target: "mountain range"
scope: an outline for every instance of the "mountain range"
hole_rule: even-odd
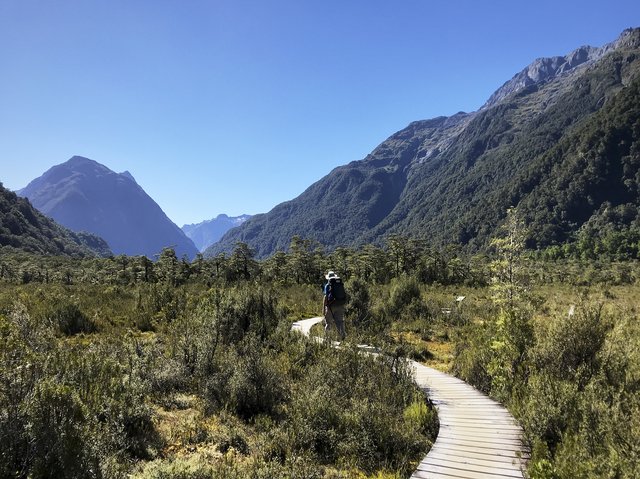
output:
[[[194,243],[197,248],[202,252],[211,245],[216,242],[230,229],[240,225],[252,216],[246,214],[235,217],[230,217],[225,214],[220,214],[214,218],[195,224],[186,224],[181,227],[183,231]]]
[[[191,260],[199,252],[192,241],[166,215],[154,200],[149,197],[129,172],[117,173],[94,161],[80,156],[74,156],[67,162],[54,166],[16,193],[27,198],[40,211],[65,227],[77,232],[86,231],[104,238],[114,254],[143,255],[153,258],[165,247],[173,247],[179,257],[185,255]]]
[[[614,212],[625,220],[622,226],[639,225],[640,177],[640,29],[626,29],[617,40],[600,48],[583,46],[564,56],[537,59],[499,88],[478,111],[413,122],[383,142],[365,158],[334,169],[294,199],[278,205],[268,213],[255,216],[230,231],[204,252],[207,257],[232,249],[238,241],[246,242],[261,258],[287,248],[293,235],[316,240],[328,248],[383,242],[389,234],[401,234],[425,239],[436,246],[455,242],[472,251],[485,248],[505,218],[507,209],[515,205],[528,228],[527,244],[532,248],[543,248],[573,240],[584,224],[591,224]]]

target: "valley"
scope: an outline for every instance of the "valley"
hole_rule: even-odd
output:
[[[203,479],[208,478],[393,479],[437,475],[454,460],[438,449],[435,464],[419,466],[441,433],[438,412],[413,369],[426,366],[455,377],[479,391],[469,395],[484,406],[501,404],[517,422],[504,444],[523,438],[526,453],[511,475],[542,479],[640,476],[640,184],[640,28],[630,28],[602,47],[580,47],[563,56],[536,59],[496,90],[478,110],[411,122],[361,159],[336,167],[297,196],[257,215],[214,215],[220,206],[211,203],[209,220],[178,227],[128,170],[121,173],[79,155],[50,168],[16,192],[0,187],[0,477],[25,478],[68,477],[76,478]],[[338,347],[291,333],[293,323],[322,314],[323,282],[328,271],[337,271],[347,287],[346,338]],[[375,357],[359,353],[361,344],[374,345],[383,353]],[[493,477],[487,469],[477,469],[472,477]],[[222,174],[206,186],[226,181]],[[310,332],[323,336],[319,323]]]

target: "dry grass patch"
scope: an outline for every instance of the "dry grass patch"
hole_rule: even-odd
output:
[[[431,359],[424,361],[424,364],[428,366],[446,373],[450,372],[451,364],[453,360],[454,343],[450,341],[439,341],[427,341],[426,346],[433,356]]]

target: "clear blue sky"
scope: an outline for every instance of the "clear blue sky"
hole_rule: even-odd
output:
[[[383,140],[412,121],[478,109],[494,90],[537,57],[565,54],[583,44],[599,46],[615,39],[624,28],[640,26],[640,1],[555,1],[303,0],[137,0],[0,0],[0,180],[10,189],[20,188],[52,166],[77,155],[89,157],[116,171],[128,170],[179,226],[223,214],[260,213],[294,197],[338,165],[362,158]]]

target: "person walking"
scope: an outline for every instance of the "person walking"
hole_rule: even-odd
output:
[[[333,324],[335,326],[341,341],[344,340],[346,336],[344,322],[344,313],[347,296],[341,278],[333,271],[328,271],[325,277],[327,281],[324,287],[323,305],[325,338],[329,337],[330,331]]]

